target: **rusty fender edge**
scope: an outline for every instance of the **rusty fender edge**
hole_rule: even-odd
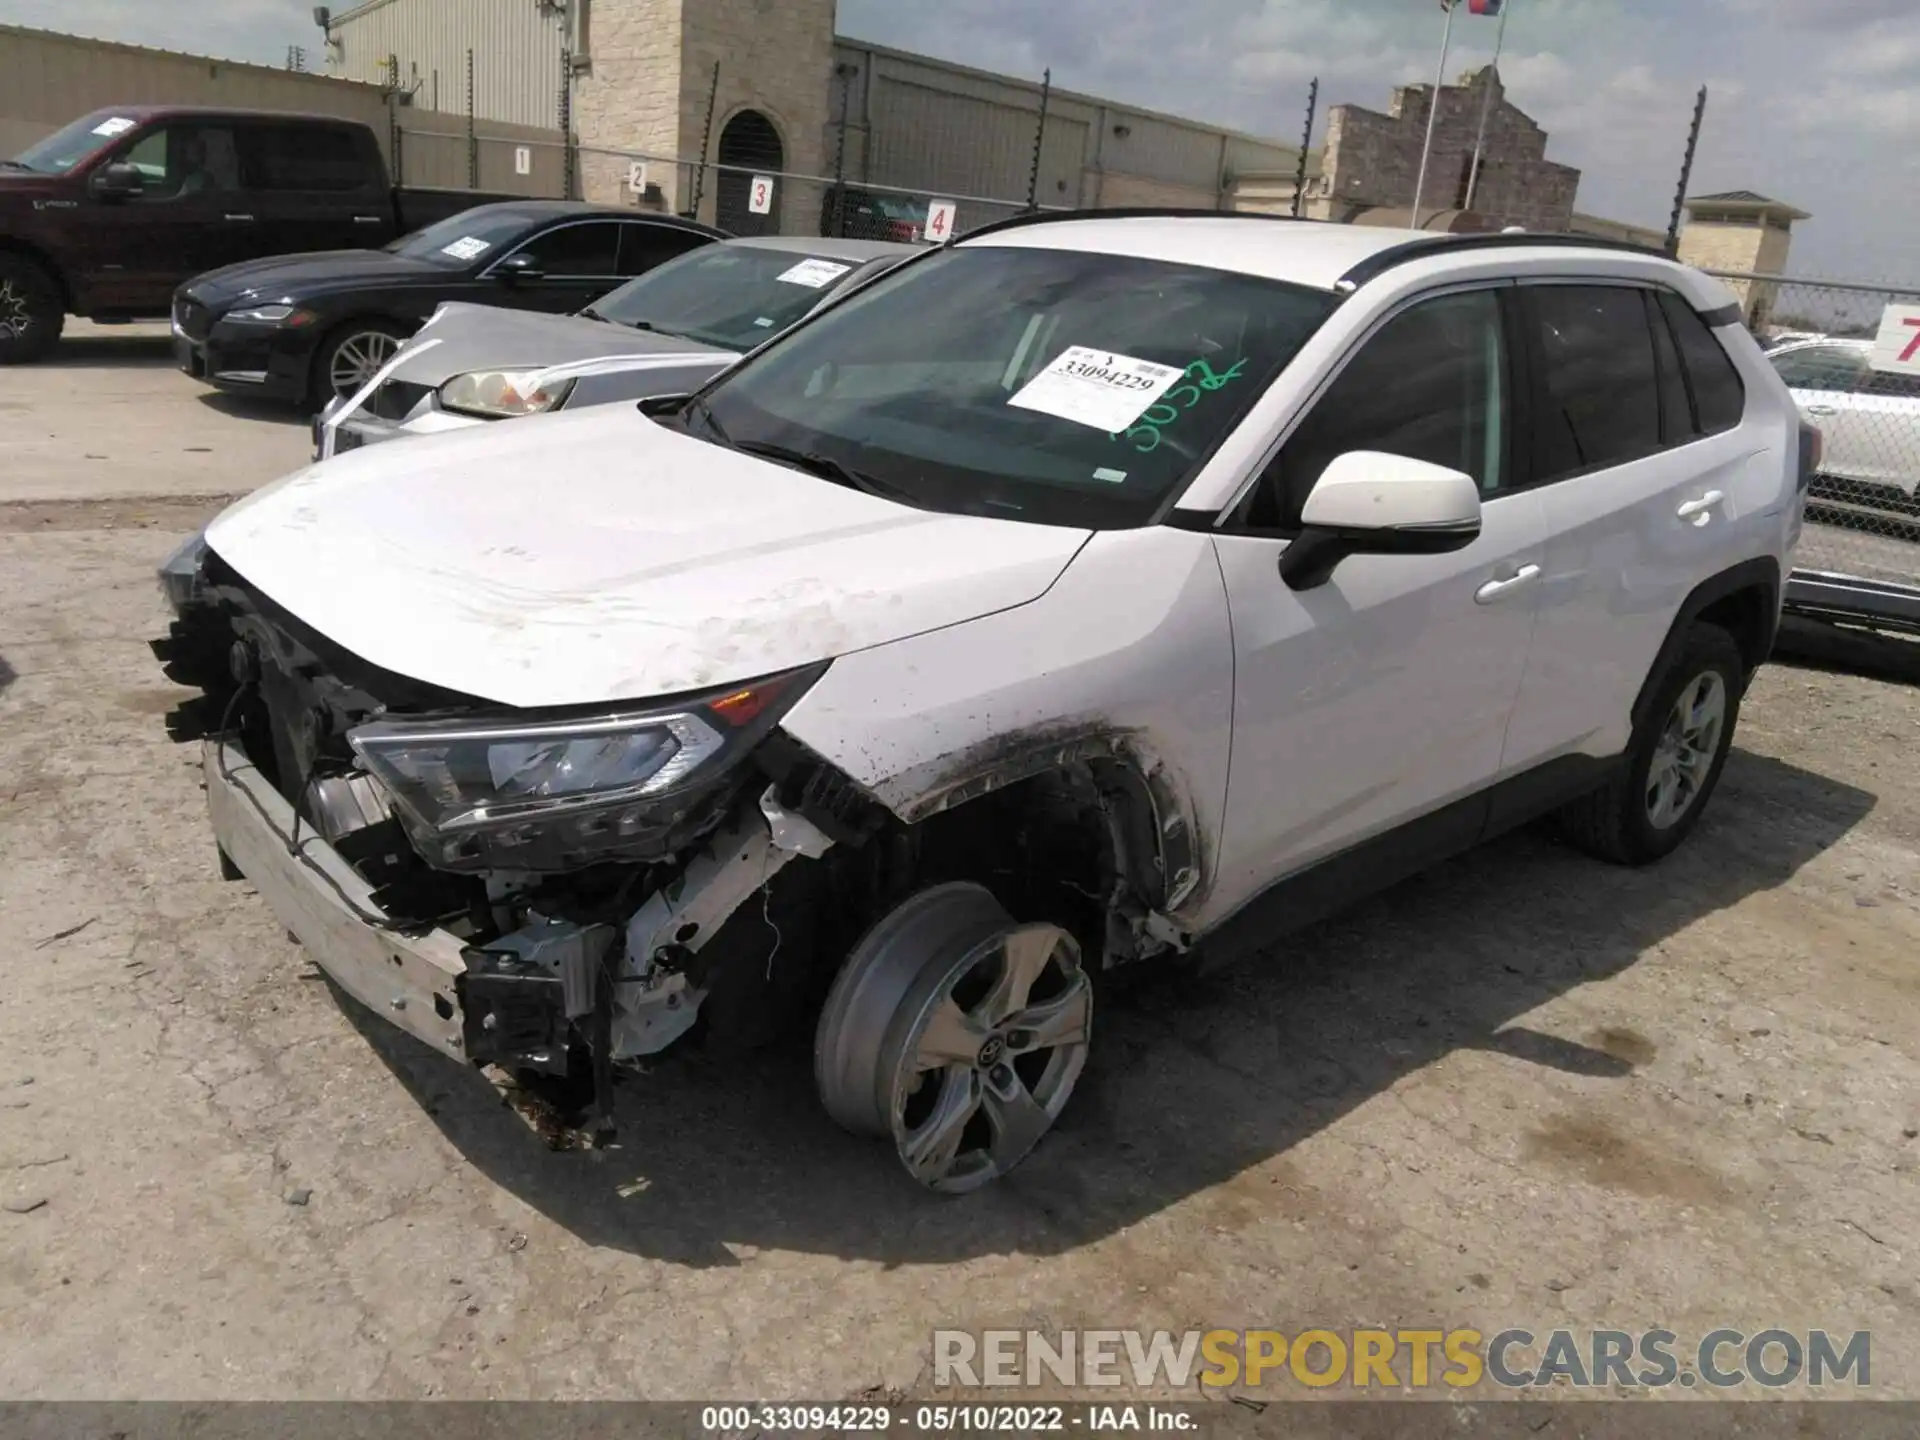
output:
[[[293,839],[294,811],[238,746],[212,736],[203,742],[202,761],[212,827],[221,850],[257,889],[282,924],[295,935],[324,973],[378,1016],[445,1055],[466,1062],[456,979],[466,971],[460,939],[442,928],[403,934],[373,902],[371,889],[323,839],[303,826],[295,850]]]

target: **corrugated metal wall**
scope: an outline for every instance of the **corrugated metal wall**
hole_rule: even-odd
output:
[[[541,15],[534,0],[375,0],[335,17],[330,28],[329,73],[361,81],[383,80],[390,57],[397,58],[401,88],[412,92],[414,104],[420,108],[465,115],[467,51],[474,51],[474,112],[481,118],[528,126],[557,126],[564,38],[558,21]]]
[[[326,113],[372,125],[384,144],[388,133],[387,106],[383,90],[342,80],[8,26],[0,26],[0,155],[11,155],[82,114],[115,104],[170,103]]]

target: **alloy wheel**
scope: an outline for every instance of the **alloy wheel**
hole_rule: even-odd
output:
[[[1667,829],[1678,823],[1693,806],[1710,776],[1725,728],[1728,690],[1720,673],[1710,670],[1701,672],[1682,689],[1670,711],[1654,751],[1647,778],[1645,796],[1647,820],[1657,829]]]
[[[0,280],[0,336],[17,340],[25,339],[32,327],[33,321],[26,297],[20,294],[12,280]]]
[[[968,883],[933,887],[911,898],[876,925],[851,956],[823,1013],[816,1048],[816,1076],[829,1113],[850,1129],[891,1139],[904,1168],[922,1185],[951,1194],[977,1189],[1011,1170],[1042,1138],[1062,1112],[1086,1063],[1091,1040],[1092,988],[1073,937],[1052,923],[1016,924],[985,889]]]
[[[381,331],[367,331],[351,334],[334,349],[329,366],[329,380],[335,395],[344,398],[353,396],[390,360],[400,347],[400,339]]]

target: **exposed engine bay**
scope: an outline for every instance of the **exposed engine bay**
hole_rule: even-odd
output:
[[[1047,917],[1074,935],[1097,969],[1176,946],[1154,909],[1168,872],[1191,868],[1129,793],[1125,767],[1095,759],[1008,779],[1007,786],[909,825],[779,728],[779,720],[825,665],[611,712],[518,712],[378,669],[317,634],[203,548],[167,639],[154,644],[171,677],[205,693],[173,727],[178,740],[224,735],[293,809],[288,849],[331,885],[299,843],[305,826],[367,883],[372,907],[359,920],[401,935],[443,931],[457,938],[465,969],[456,982],[462,1050],[468,1062],[591,1082],[597,1126],[610,1129],[612,1072],[689,1039],[730,1047],[760,1044],[815,1015],[840,963],[877,917],[921,886],[960,879],[988,885],[1014,916]]]

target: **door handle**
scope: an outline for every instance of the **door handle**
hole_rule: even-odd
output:
[[[1695,527],[1703,526],[1710,522],[1712,508],[1722,503],[1725,497],[1722,491],[1712,490],[1698,498],[1681,504],[1676,511],[1677,518],[1691,521]]]
[[[1527,564],[1522,566],[1509,578],[1487,581],[1476,590],[1475,597],[1477,603],[1489,604],[1521,589],[1539,578],[1542,568],[1537,564]]]
[[[248,213],[225,213],[224,218],[227,222],[240,223],[252,223],[255,219],[255,215]]]
[[[377,225],[382,223],[382,217],[373,215],[355,215],[352,222],[359,225]]]
[[[1838,413],[1837,407],[1829,405],[1811,405],[1807,407],[1807,414],[1823,416],[1831,416]]]

